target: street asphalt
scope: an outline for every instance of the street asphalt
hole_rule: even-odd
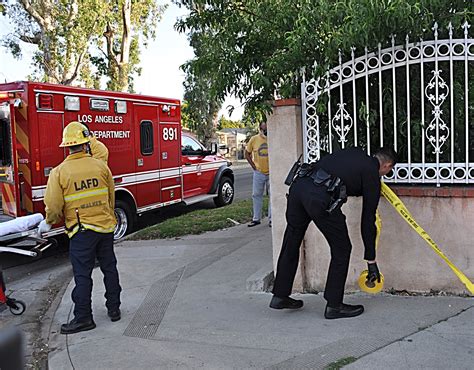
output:
[[[126,241],[117,244],[116,251],[122,287],[122,320],[112,323],[107,317],[101,271],[94,269],[93,311],[97,329],[66,336],[59,334],[60,325],[72,318],[71,281],[49,324],[49,369],[128,369],[189,368],[229,369],[233,368],[322,369],[332,364],[337,369],[345,362],[347,369],[472,369],[474,362],[474,299],[453,296],[401,296],[386,294],[370,295],[358,292],[346,295],[345,302],[365,305],[364,315],[350,319],[326,320],[323,316],[325,302],[321,294],[294,294],[306,303],[301,310],[272,310],[268,306],[272,294],[261,290],[272,269],[271,229],[266,221],[253,229],[243,225],[220,231],[175,239],[134,242]]]

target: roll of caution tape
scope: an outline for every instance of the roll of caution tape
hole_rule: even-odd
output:
[[[445,262],[452,270],[459,279],[466,287],[469,292],[474,296],[474,284],[466,277],[464,273],[455,266],[444,254],[437,245],[426,232],[414,219],[403,203],[391,189],[383,182],[382,183],[381,192],[383,195],[401,216],[428,244]]]
[[[361,273],[358,280],[358,283],[361,290],[367,293],[375,294],[380,292],[383,288],[384,282],[384,277],[382,273],[380,273],[380,282],[376,281],[375,282],[371,282],[367,281],[368,270],[365,270],[361,272]]]

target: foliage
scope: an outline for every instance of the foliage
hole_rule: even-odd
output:
[[[234,95],[247,102],[248,106],[262,110],[270,110],[268,103],[277,92],[281,97],[294,97],[299,95],[300,70],[316,63],[315,75],[322,75],[328,67],[338,61],[338,50],[342,51],[343,57],[350,55],[352,46],[361,51],[366,46],[370,49],[376,47],[379,42],[385,45],[391,34],[396,34],[399,42],[407,34],[417,37],[425,34],[436,19],[444,28],[450,20],[457,26],[465,20],[472,20],[474,3],[470,0],[308,0],[175,0],[189,10],[189,15],[177,23],[177,30],[189,33],[192,46],[207,51],[198,53],[188,66],[196,76],[207,76],[211,95],[221,100],[227,95]]]
[[[188,102],[185,100],[184,99],[181,103],[181,123],[182,127],[192,131],[192,128],[193,122],[190,121],[189,112],[188,106],[189,106]]]
[[[101,3],[96,0],[82,0],[80,7],[77,1],[62,0],[58,1],[34,1],[22,0],[12,4],[5,5],[6,9],[5,14],[12,22],[14,26],[14,33],[6,36],[2,41],[3,46],[9,49],[15,58],[22,57],[22,48],[21,43],[35,44],[38,48],[33,57],[33,64],[35,68],[35,78],[50,82],[68,84],[72,83],[79,75],[83,74],[87,65],[87,50],[93,37],[101,32],[100,15],[102,11]]]
[[[225,207],[193,211],[177,217],[168,219],[162,223],[145,228],[131,235],[128,239],[135,240],[142,240],[177,237],[190,234],[200,234],[209,231],[213,231],[234,226],[234,221],[241,223],[245,223],[251,221],[252,217],[252,200],[244,200],[242,201],[237,201]],[[264,198],[264,208],[268,208],[268,197]]]
[[[218,127],[217,127],[219,130],[227,128],[244,128],[245,126],[244,122],[240,121],[241,120],[233,121],[235,120],[228,119],[222,115],[222,116],[219,117],[218,123]]]
[[[37,1],[21,0],[10,5],[5,5],[5,13],[14,26],[14,32],[3,39],[2,44],[17,58],[22,58],[22,42],[38,46],[33,58],[35,69],[33,78],[49,82],[65,84],[81,81],[87,87],[99,87],[101,76],[109,77],[108,88],[123,91],[133,89],[133,77],[141,72],[138,66],[140,59],[140,42],[146,46],[146,41],[155,36],[154,29],[166,7],[158,5],[155,0],[116,0],[112,1],[96,0],[45,0]],[[105,42],[106,52],[101,48]]]
[[[188,128],[195,132],[204,145],[206,146],[213,137],[217,126],[217,115],[223,101],[215,98],[209,88],[210,81],[207,75],[197,75],[189,65],[185,65],[184,68],[186,75],[184,83],[185,90],[184,99],[187,103],[184,112],[186,116]]]
[[[126,0],[107,1],[108,5],[103,19],[105,26],[103,34],[106,51],[102,50],[102,43],[98,39],[98,47],[102,54],[92,59],[99,71],[98,76],[107,76],[109,80],[106,87],[110,90],[123,91],[128,91],[133,92],[133,76],[140,75],[142,69],[138,67],[140,60],[140,53],[139,46],[141,42],[145,47],[149,39],[155,39],[155,28],[167,6],[158,5],[155,0],[142,0],[138,1]]]

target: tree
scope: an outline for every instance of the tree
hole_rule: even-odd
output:
[[[109,78],[107,89],[123,91],[133,90],[133,77],[141,72],[138,66],[140,59],[140,43],[145,45],[149,39],[155,37],[155,27],[167,6],[158,5],[155,0],[116,0],[112,1],[98,0],[43,0],[37,1],[19,0],[19,2],[6,7],[6,14],[14,25],[14,32],[3,39],[3,46],[7,47],[15,57],[21,58],[21,42],[37,45],[38,49],[34,56],[33,64],[36,68],[35,77],[47,82],[59,83],[67,85],[79,80],[87,87],[100,87],[100,77],[105,76]]]
[[[104,13],[105,28],[103,34],[105,41],[106,52],[102,49],[100,41],[98,42],[102,55],[92,59],[93,63],[98,67],[99,75],[106,75],[109,79],[107,86],[108,90],[127,91],[133,91],[133,76],[142,72],[138,66],[140,61],[140,52],[139,48],[140,42],[146,45],[147,41],[155,37],[155,26],[160,20],[167,6],[158,5],[155,0],[142,0],[138,1],[128,0],[116,0],[110,2],[105,14]]]
[[[205,70],[191,60],[184,64],[181,68],[185,73],[185,80],[183,84],[185,89],[184,99],[187,101],[187,109],[184,113],[188,115],[191,128],[206,145],[214,137],[217,126],[217,115],[224,100],[224,97],[216,95],[215,91],[211,88],[215,79],[214,70],[206,68]],[[207,53],[206,47],[207,43],[203,39],[198,37],[192,31],[188,36],[191,45],[197,58]],[[196,4],[198,11],[203,11],[201,4]],[[211,35],[205,35],[206,38]]]
[[[327,67],[337,62],[339,49],[345,56],[350,55],[352,46],[361,51],[366,46],[370,48],[376,47],[378,43],[386,44],[391,34],[396,34],[399,42],[408,32],[414,37],[422,36],[426,30],[430,30],[436,19],[444,29],[451,20],[458,27],[464,20],[472,21],[473,14],[473,0],[298,0],[180,0],[179,4],[189,9],[189,15],[178,22],[176,28],[191,35],[192,46],[207,51],[196,55],[189,65],[199,75],[209,74],[213,77],[209,88],[213,95],[221,99],[231,93],[246,101],[248,106],[266,110],[270,109],[266,102],[273,99],[276,93],[282,97],[298,97],[301,79],[300,70],[318,64],[314,74],[321,77],[326,71]]]
[[[222,115],[221,115],[218,120],[218,127],[217,127],[219,130],[227,128],[244,128],[245,126],[243,122],[239,120],[235,121],[226,118]]]
[[[88,62],[88,50],[89,44],[93,38],[101,29],[102,2],[97,0],[84,0],[79,3],[77,0],[69,1],[65,0],[55,1],[51,0],[37,1],[21,0],[13,5],[5,5],[5,13],[14,24],[14,33],[7,36],[3,41],[3,46],[7,47],[15,57],[21,58],[21,42],[36,45],[38,50],[34,55],[33,63],[36,68],[36,74],[38,78],[47,82],[66,84],[70,84],[83,74]]]
[[[209,89],[209,81],[204,77],[197,77],[190,68],[188,70],[185,64],[186,77],[184,84],[185,90],[184,99],[187,103],[185,107],[184,114],[187,118],[188,128],[195,132],[203,143],[207,145],[210,140],[214,138],[215,131],[217,126],[217,115],[222,103],[214,98]]]

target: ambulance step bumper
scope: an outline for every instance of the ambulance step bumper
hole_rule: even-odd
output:
[[[214,194],[203,194],[205,195],[200,195],[192,197],[186,198],[183,200],[186,205],[189,205],[204,201],[206,200],[215,198],[218,195]]]

